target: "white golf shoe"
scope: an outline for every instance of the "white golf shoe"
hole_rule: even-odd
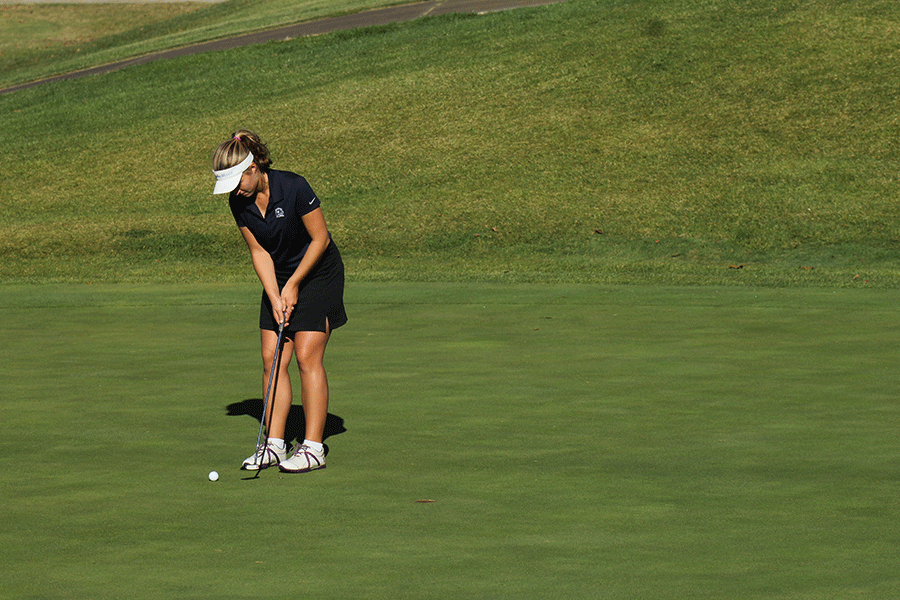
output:
[[[281,471],[293,473],[301,473],[326,468],[324,452],[318,453],[303,443],[295,449],[291,457],[280,462],[279,467]]]
[[[241,469],[246,470],[257,470],[278,464],[287,457],[287,446],[279,448],[270,443],[263,447],[261,446],[256,453],[243,461]]]

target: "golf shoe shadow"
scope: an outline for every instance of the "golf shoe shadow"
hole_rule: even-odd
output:
[[[294,404],[290,409],[286,425],[285,440],[290,443],[295,442],[302,442],[305,434],[305,420],[301,406]],[[226,407],[228,416],[252,416],[257,422],[257,426],[262,419],[263,399],[253,398],[230,404]],[[325,439],[345,432],[344,419],[331,413],[327,414],[323,438]]]

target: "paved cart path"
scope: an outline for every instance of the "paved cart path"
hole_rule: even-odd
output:
[[[335,31],[414,20],[421,17],[453,13],[476,13],[480,14],[523,7],[548,5],[565,0],[434,0],[371,10],[343,16],[301,23],[253,33],[153,53],[100,66],[60,75],[0,90],[0,94],[10,93],[45,83],[107,73],[131,66],[144,64],[152,61],[170,59],[199,53],[225,50],[244,46],[321,34]]]

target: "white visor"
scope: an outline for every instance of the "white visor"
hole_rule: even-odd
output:
[[[216,178],[216,182],[213,194],[229,193],[235,190],[239,184],[243,173],[251,164],[254,160],[252,153],[248,153],[248,156],[239,164],[233,167],[226,169],[213,171]]]

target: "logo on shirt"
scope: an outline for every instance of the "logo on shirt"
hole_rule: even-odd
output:
[[[275,214],[276,218],[283,218],[285,215],[284,211],[281,207],[277,207],[275,210]]]

